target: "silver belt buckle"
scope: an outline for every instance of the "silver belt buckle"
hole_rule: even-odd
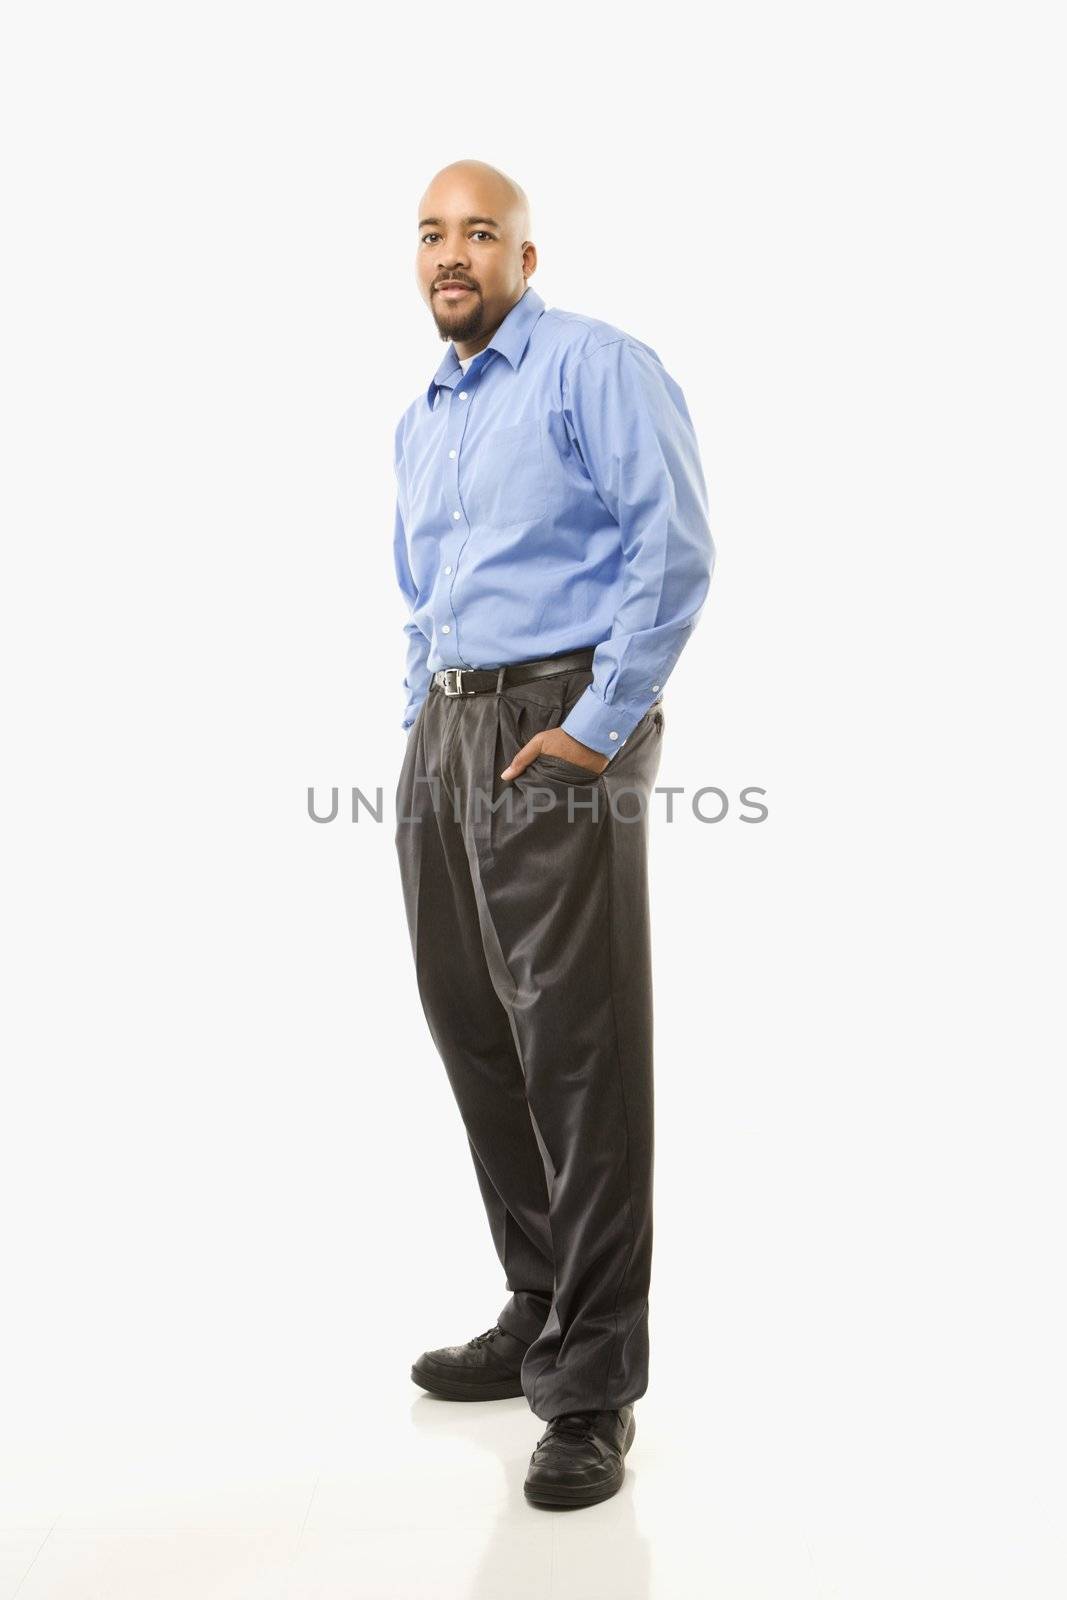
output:
[[[443,687],[446,696],[462,695],[462,685],[462,669],[456,668],[445,669]],[[455,687],[451,687],[454,681]]]

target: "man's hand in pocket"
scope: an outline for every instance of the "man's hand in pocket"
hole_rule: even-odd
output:
[[[522,747],[500,775],[503,779],[512,779],[524,770],[537,755],[554,755],[589,770],[592,776],[602,773],[609,763],[610,758],[576,740],[561,728],[554,727],[537,734]]]

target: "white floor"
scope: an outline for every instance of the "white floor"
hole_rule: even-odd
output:
[[[663,1380],[637,1405],[638,1430],[622,1492],[598,1506],[564,1514],[530,1508],[521,1494],[527,1459],[542,1425],[521,1400],[461,1406],[424,1396],[400,1375],[296,1428],[264,1416],[243,1435],[147,1422],[103,1438],[97,1451],[34,1466],[4,1462],[0,1562],[1,1600],[546,1600],[637,1600],[713,1596],[799,1600],[833,1597],[1060,1600],[1067,1588],[1062,1506],[1046,1470],[1062,1447],[1035,1423],[1028,1453],[976,1392],[970,1419],[931,1415],[925,1438],[913,1433],[910,1406],[898,1407],[892,1384],[819,1396],[784,1390],[772,1371],[761,1386],[758,1357],[747,1370],[713,1376],[705,1386]]]

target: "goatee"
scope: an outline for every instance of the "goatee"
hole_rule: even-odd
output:
[[[468,341],[478,336],[482,330],[482,324],[484,313],[484,303],[478,295],[472,308],[460,319],[453,318],[446,326],[438,316],[436,306],[433,307],[436,325],[442,341],[454,340],[460,342]]]

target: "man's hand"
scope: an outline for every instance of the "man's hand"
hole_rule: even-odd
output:
[[[536,735],[521,748],[511,762],[500,775],[503,779],[510,779],[522,772],[538,754],[554,755],[590,770],[592,776],[602,773],[609,763],[609,757],[579,742],[561,728],[556,726]]]

